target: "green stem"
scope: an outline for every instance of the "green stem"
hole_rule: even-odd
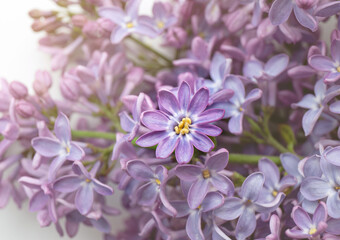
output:
[[[72,130],[72,137],[75,138],[98,138],[111,140],[115,140],[116,138],[116,134],[112,133],[102,132],[90,131]]]
[[[276,164],[280,164],[281,162],[279,157],[275,156],[256,155],[240,154],[229,154],[229,162],[233,163],[250,164],[257,164],[258,162],[261,158],[267,158],[271,160]]]
[[[161,58],[169,64],[169,66],[170,66],[174,65],[172,64],[172,60],[171,60],[167,57],[150,46],[146,44],[142,41],[138,39],[131,36],[127,38],[133,41],[144,48],[151,52],[157,56]]]

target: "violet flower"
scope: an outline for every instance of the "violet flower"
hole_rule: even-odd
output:
[[[313,9],[315,2],[314,0],[307,1],[301,0],[275,0],[272,5],[269,11],[269,17],[273,25],[279,25],[287,21],[292,11],[294,12],[296,18],[301,25],[309,29],[314,32],[318,29],[318,23],[313,13]]]
[[[207,158],[204,164],[191,165],[191,164],[180,165],[176,167],[175,174],[183,181],[190,182],[191,186],[187,196],[187,200],[190,208],[194,209],[198,207],[202,202],[208,192],[211,188],[215,188],[222,193],[228,196],[232,196],[234,192],[234,186],[231,180],[224,175],[220,173],[223,169],[224,170],[228,163],[229,152],[225,149],[220,149],[214,153],[214,154]]]
[[[224,110],[220,109],[212,109],[206,110],[209,99],[209,92],[207,88],[202,87],[193,95],[190,87],[188,83],[183,81],[179,87],[177,97],[172,92],[165,90],[159,91],[158,95],[159,111],[147,111],[143,113],[141,118],[142,123],[152,131],[143,135],[135,142],[142,147],[149,147],[158,144],[156,151],[156,157],[161,158],[167,158],[175,150],[176,159],[181,164],[189,162],[193,155],[194,150],[193,146],[204,153],[213,150],[214,144],[208,136],[217,136],[221,133],[221,129],[209,123],[220,120],[224,114]]]
[[[329,58],[320,54],[316,54],[311,56],[308,61],[311,66],[315,69],[319,71],[325,72],[325,74],[324,79],[325,83],[329,83],[334,82],[340,79],[340,40],[334,39],[331,44],[331,53],[332,59]]]
[[[158,34],[153,30],[152,26],[150,26],[142,21],[138,15],[138,11],[140,3],[140,0],[129,0],[126,5],[125,12],[120,8],[115,6],[109,7],[103,7],[99,8],[98,13],[101,17],[106,18],[112,21],[116,26],[111,34],[111,42],[114,44],[121,42],[125,37],[133,33],[137,33],[143,35],[149,36],[150,37],[154,37]]]
[[[82,148],[81,148],[75,143],[71,141],[71,133],[70,124],[68,118],[61,112],[56,119],[54,127],[54,132],[57,138],[41,137],[37,137],[32,139],[32,146],[35,150],[38,153],[42,156],[47,157],[54,158],[50,166],[48,174],[50,180],[54,179],[56,174],[58,170],[63,164],[66,160],[75,161],[79,161],[83,158],[85,154]]]
[[[88,172],[81,162],[75,162],[74,166],[78,175],[79,176],[72,175],[64,176],[56,180],[53,186],[53,189],[59,192],[67,193],[76,192],[75,200],[75,204],[78,210],[82,215],[86,215],[91,209],[93,204],[94,198],[94,191],[101,195],[107,196],[113,194],[112,188],[102,183],[95,178],[99,166],[99,162]]]
[[[225,113],[224,118],[230,118],[228,125],[229,131],[234,134],[238,135],[243,132],[243,118],[246,111],[250,104],[260,98],[262,94],[261,90],[257,88],[252,90],[245,97],[245,90],[244,86],[242,82],[238,77],[232,75],[227,77],[225,81],[224,88],[233,90],[234,94],[227,103],[219,103],[212,105],[216,108],[220,108],[225,109]]]
[[[222,219],[227,221],[235,219],[239,217],[236,227],[235,231],[235,235],[237,240],[241,240],[245,239],[253,233],[256,227],[256,221],[255,212],[264,213],[269,213],[276,210],[284,199],[285,195],[284,193],[278,193],[274,200],[270,202],[265,203],[260,201],[260,194],[262,190],[264,183],[265,179],[263,174],[259,172],[256,172],[249,175],[244,182],[239,193],[240,198],[234,197],[230,197],[226,198],[224,204],[219,208],[215,210],[215,216]]]
[[[327,222],[326,224],[327,216],[327,212],[326,205],[322,202],[320,202],[313,215],[313,218],[311,219],[308,213],[302,208],[298,206],[294,207],[292,214],[291,214],[294,221],[297,226],[291,229],[286,230],[286,236],[296,239],[314,239],[321,235],[320,234],[324,232],[327,227]]]

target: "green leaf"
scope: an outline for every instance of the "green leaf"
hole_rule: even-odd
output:
[[[288,148],[293,148],[296,142],[296,140],[294,132],[290,126],[286,124],[280,124],[278,128],[279,130],[279,132],[282,138],[286,143]]]

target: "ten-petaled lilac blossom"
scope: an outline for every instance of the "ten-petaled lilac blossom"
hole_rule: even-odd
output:
[[[327,222],[326,224],[327,216],[327,209],[325,203],[320,202],[315,211],[312,220],[308,213],[302,208],[298,206],[294,207],[292,214],[291,214],[294,221],[297,226],[291,229],[286,230],[286,235],[292,238],[297,239],[315,239],[323,233],[327,227]]]
[[[129,0],[126,5],[125,12],[120,8],[115,6],[109,7],[103,7],[99,8],[98,12],[101,17],[110,19],[116,26],[111,34],[111,42],[114,44],[121,42],[125,37],[133,33],[137,33],[143,35],[150,36],[148,37],[153,37],[157,36],[157,34],[152,27],[148,24],[143,22],[138,15],[138,11],[140,3],[140,0]]]
[[[256,227],[256,221],[255,212],[264,213],[270,213],[276,210],[282,202],[285,196],[285,193],[278,193],[274,200],[270,202],[261,202],[259,198],[264,184],[265,179],[263,174],[259,172],[256,172],[251,174],[247,177],[242,185],[239,195],[241,198],[234,197],[230,197],[226,198],[224,204],[219,208],[215,210],[215,215],[220,218],[227,221],[235,219],[239,217],[236,227],[235,231],[235,235],[237,240],[241,240],[245,239],[253,233]]]
[[[82,215],[86,215],[91,209],[94,201],[94,191],[101,195],[107,196],[113,194],[112,188],[102,183],[95,178],[97,172],[99,167],[99,162],[88,172],[81,162],[75,162],[74,165],[75,172],[79,175],[70,175],[64,176],[56,180],[56,181],[53,185],[53,189],[59,192],[67,193],[76,192],[75,200],[75,204],[78,210]]]
[[[246,111],[250,104],[258,99],[262,96],[262,91],[257,88],[250,91],[245,97],[245,89],[243,84],[241,80],[237,77],[232,75],[227,77],[225,81],[224,88],[226,89],[230,89],[234,91],[234,94],[227,103],[218,103],[212,106],[216,108],[221,108],[225,110],[224,118],[230,118],[228,125],[229,130],[231,133],[239,135],[243,132],[243,118]]]
[[[207,88],[203,87],[192,95],[192,90],[187,82],[183,81],[179,87],[177,95],[167,90],[161,90],[158,94],[158,101],[160,110],[156,111],[147,111],[143,113],[141,118],[142,123],[152,131],[143,135],[135,142],[142,147],[149,147],[158,144],[156,151],[156,157],[161,158],[166,158],[175,150],[176,159],[181,164],[189,162],[193,155],[194,150],[193,146],[204,153],[213,150],[214,144],[208,136],[217,136],[221,134],[221,129],[210,123],[220,120],[224,114],[224,110],[220,109],[212,109],[206,110],[209,99],[209,92]]]
[[[326,83],[329,83],[334,82],[340,79],[340,40],[334,39],[331,44],[331,53],[332,59],[329,58],[320,54],[316,54],[311,56],[308,61],[311,66],[315,69],[322,72],[326,72],[323,78]]]
[[[190,182],[191,186],[188,194],[187,199],[189,206],[193,209],[198,207],[202,202],[208,192],[212,189],[216,189],[222,193],[228,196],[232,196],[234,191],[234,186],[230,179],[224,175],[220,173],[223,169],[224,170],[228,163],[229,154],[226,149],[220,149],[212,155],[206,159],[204,165],[202,164],[193,165],[189,164],[184,165],[180,165],[176,167],[175,174],[183,181]]]
[[[47,157],[54,158],[50,166],[48,175],[50,180],[54,179],[56,174],[58,170],[63,164],[66,160],[75,161],[81,161],[85,154],[82,148],[81,148],[75,143],[71,141],[71,130],[69,121],[65,114],[60,113],[56,119],[54,127],[54,132],[57,138],[41,137],[37,137],[32,139],[32,146],[35,150],[38,153],[42,156]]]

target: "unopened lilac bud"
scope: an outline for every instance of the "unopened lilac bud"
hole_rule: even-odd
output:
[[[8,122],[4,128],[2,129],[1,134],[7,139],[12,140],[16,140],[18,138],[19,134],[19,130],[20,130],[18,125],[17,124]]]
[[[52,79],[50,74],[46,71],[37,71],[35,76],[35,80],[33,83],[33,88],[36,93],[36,94],[40,96],[45,94],[48,91],[52,84]]]
[[[340,31],[338,29],[334,29],[332,33],[331,34],[331,41],[336,40],[334,39],[339,40],[340,40]]]
[[[316,5],[318,1],[319,0],[296,0],[296,2],[297,6],[303,9],[309,9]]]
[[[95,38],[99,38],[103,36],[104,33],[103,30],[97,22],[90,21],[92,22],[87,22],[82,29],[84,34],[85,34],[89,37]]]
[[[103,1],[101,0],[87,0],[88,3],[98,6],[102,6],[103,5]]]
[[[178,48],[182,47],[185,43],[187,38],[187,34],[185,30],[179,27],[171,27],[173,28],[169,28],[166,37],[168,45]]]
[[[43,17],[50,17],[57,14],[56,13],[55,11],[43,11],[36,9],[34,9],[30,11],[29,14],[30,17],[36,19]]]
[[[63,96],[67,99],[72,101],[76,101],[79,97],[79,87],[78,83],[74,80],[68,77],[64,77],[61,82],[60,85],[60,89]]]
[[[111,33],[113,30],[115,25],[114,24],[112,21],[106,18],[99,18],[97,21],[97,22],[102,29],[107,32]]]
[[[12,96],[17,99],[22,99],[26,97],[28,93],[27,87],[23,84],[22,83],[17,81],[12,81],[9,86],[9,90]]]
[[[22,117],[25,118],[29,118],[35,115],[35,110],[34,106],[30,103],[26,101],[23,100],[16,103],[15,108],[16,112]]]
[[[77,27],[82,27],[86,24],[87,20],[87,19],[84,15],[78,14],[80,15],[74,15],[71,20],[72,20],[73,25]]]

